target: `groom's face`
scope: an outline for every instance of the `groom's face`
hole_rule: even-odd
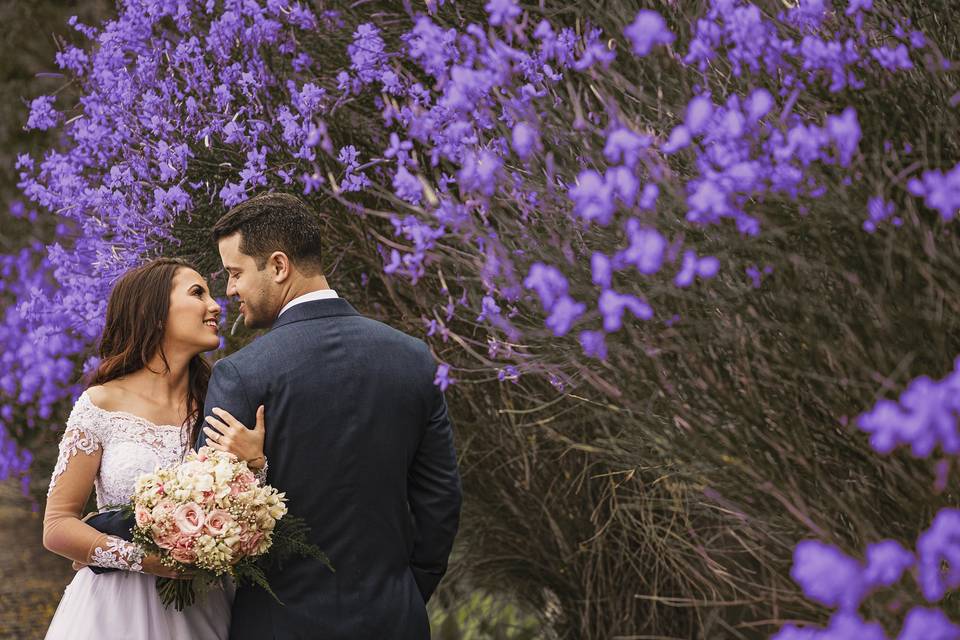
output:
[[[252,329],[269,328],[275,320],[280,309],[281,294],[276,284],[270,276],[270,269],[258,269],[255,258],[240,251],[241,233],[236,233],[219,240],[218,247],[223,265],[228,274],[226,294],[231,297],[237,297],[240,303],[240,312],[244,319],[244,325]]]

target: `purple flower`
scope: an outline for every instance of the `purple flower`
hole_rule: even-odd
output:
[[[524,122],[520,122],[513,126],[511,139],[513,149],[521,159],[527,159],[534,150],[539,144],[539,134],[535,128]]]
[[[635,176],[634,172],[623,166],[615,166],[607,169],[604,178],[605,182],[609,187],[614,195],[628,208],[633,206],[639,187],[639,182]]]
[[[868,218],[863,224],[863,229],[872,234],[878,228],[878,224],[891,217],[895,211],[894,204],[886,201],[881,197],[873,197],[867,202]],[[894,217],[892,221],[895,226],[899,226],[900,222],[899,218]]]
[[[929,602],[936,602],[943,598],[948,589],[956,589],[960,584],[960,510],[945,508],[939,511],[930,527],[919,536],[916,549],[918,574],[917,578],[924,596]]]
[[[31,101],[30,108],[30,112],[26,128],[31,129],[46,130],[54,126],[58,123],[60,114],[53,109],[54,96],[41,96]]]
[[[655,45],[671,45],[675,39],[674,34],[668,29],[664,20],[660,14],[651,10],[640,10],[633,22],[624,29],[624,34],[631,42],[634,54],[641,57],[649,54]]]
[[[870,444],[876,451],[885,454],[902,445],[909,445],[914,457],[929,457],[938,445],[949,455],[957,455],[960,451],[960,433],[957,428],[957,415],[960,410],[960,358],[957,359],[954,371],[941,381],[934,381],[924,375],[913,380],[900,397],[898,402],[882,399],[869,411],[859,416],[856,421],[858,427],[871,435]]]
[[[246,190],[244,185],[239,183],[231,183],[227,182],[218,194],[226,207],[232,207],[247,199]]]
[[[553,308],[559,298],[566,295],[568,288],[568,281],[559,270],[554,267],[540,263],[534,263],[530,268],[527,276],[523,283],[525,288],[534,290],[540,298],[543,308],[548,311]]]
[[[515,384],[518,382],[520,375],[519,370],[514,365],[508,365],[498,371],[497,377],[499,381],[503,381],[508,380]]]
[[[618,128],[608,135],[603,151],[605,159],[612,164],[620,162],[631,169],[635,166],[643,150],[650,146],[651,140],[649,136],[641,135],[624,128]]]
[[[498,26],[507,23],[513,22],[515,18],[521,14],[521,10],[517,4],[516,0],[489,0],[484,6],[484,8],[490,16],[489,23],[494,26]]]
[[[815,540],[805,540],[796,545],[794,552],[794,562],[791,571],[791,576],[802,589],[807,597],[828,607],[837,607],[846,611],[854,611],[859,605],[866,592],[867,586],[864,580],[864,570],[860,563],[846,555],[835,547]]]
[[[923,197],[926,205],[930,208],[937,210],[943,220],[949,221],[955,218],[960,208],[960,163],[959,163],[945,175],[941,171],[932,170],[924,172],[920,179],[913,178],[908,183],[908,190],[913,196]]]
[[[493,297],[489,296],[482,297],[481,312],[476,319],[479,322],[483,322],[489,319],[496,318],[501,315],[501,309]]]
[[[378,27],[371,23],[365,23],[358,26],[353,35],[353,41],[348,47],[348,51],[351,61],[351,67],[356,73],[361,82],[370,83],[379,78],[380,74],[385,70],[386,59],[385,46]]]
[[[900,44],[894,48],[885,47],[881,47],[871,49],[871,54],[882,67],[890,71],[905,70],[912,69],[914,65],[910,59],[907,47],[903,44]]]
[[[439,364],[437,368],[434,383],[435,385],[439,386],[441,391],[445,391],[450,385],[457,381],[450,376],[450,366],[446,364]]]
[[[849,165],[855,152],[857,151],[861,137],[861,131],[855,109],[851,107],[847,107],[840,116],[828,116],[826,126],[827,132],[834,143],[840,155],[840,164],[845,167]]]
[[[474,191],[489,197],[495,193],[498,179],[502,165],[500,158],[490,150],[483,150],[478,153],[473,151],[467,154],[458,173],[458,178],[461,188],[469,192]]]
[[[811,627],[798,627],[788,623],[769,639],[771,640],[820,640],[821,636],[821,630]]]
[[[904,571],[914,565],[914,556],[899,543],[893,540],[886,540],[868,546],[866,553],[866,570],[864,574],[864,580],[869,587],[885,587],[893,585],[899,581]]]
[[[911,609],[905,617],[903,626],[896,640],[960,640],[960,627],[950,621],[942,610],[926,608],[917,606]]]
[[[639,272],[648,275],[654,274],[661,268],[667,243],[663,236],[655,229],[642,226],[639,220],[632,218],[626,222],[625,230],[629,243],[628,247],[616,255],[615,261],[620,264],[630,264],[636,267]]]
[[[774,104],[773,96],[766,89],[760,88],[752,91],[747,100],[746,106],[748,115],[752,121],[758,121],[768,113],[772,108]]]
[[[582,331],[579,335],[579,341],[585,355],[602,360],[605,360],[607,356],[607,350],[605,338],[605,333],[600,331]]]
[[[846,15],[851,16],[861,11],[868,12],[873,10],[873,0],[850,0],[849,4],[845,12]]]
[[[773,267],[769,265],[765,266],[762,271],[755,265],[751,265],[746,268],[746,275],[750,278],[753,289],[760,288],[762,281],[762,276],[772,273]]]
[[[568,333],[574,323],[586,310],[586,305],[575,301],[574,299],[567,295],[563,295],[553,306],[549,316],[546,321],[546,326],[552,330],[555,336],[562,336]]]
[[[629,310],[634,316],[643,320],[650,320],[653,316],[653,310],[646,301],[628,294],[621,294],[608,288],[601,295],[598,301],[598,307],[603,318],[603,328],[608,334],[617,331],[622,327],[622,319],[625,310]]]
[[[579,174],[575,185],[570,188],[569,195],[574,204],[574,213],[587,222],[596,222],[605,226],[611,222],[615,207],[612,188],[599,173],[593,170],[586,170]]]
[[[654,209],[660,192],[658,184],[650,183],[644,186],[638,204],[641,209],[649,211]]]
[[[593,283],[604,288],[610,287],[612,278],[612,265],[610,259],[602,253],[598,252],[594,252],[591,257],[591,263],[592,279]]]
[[[419,205],[421,201],[423,190],[422,184],[419,179],[408,171],[404,166],[400,166],[393,178],[393,184],[394,190],[398,197],[412,204]]]
[[[719,269],[719,261],[716,257],[708,256],[699,259],[693,250],[687,250],[684,254],[682,260],[681,268],[674,280],[675,285],[682,288],[689,287],[693,282],[696,277],[707,279],[714,277],[717,273]]]
[[[685,120],[685,124],[690,134],[695,135],[702,133],[713,115],[713,105],[709,97],[703,96],[697,96],[688,103]]]
[[[684,125],[679,125],[673,129],[667,142],[661,146],[661,150],[667,154],[671,154],[689,146],[692,140],[689,129]]]
[[[325,181],[324,177],[319,174],[319,171],[315,171],[311,173],[305,172],[301,175],[300,179],[304,186],[303,194],[308,195],[313,192],[320,190]]]
[[[348,145],[341,148],[338,154],[338,160],[347,167],[351,168],[359,165],[358,159],[359,155],[357,149],[352,145]]]

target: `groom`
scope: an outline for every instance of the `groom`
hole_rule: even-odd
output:
[[[450,422],[443,394],[433,383],[436,365],[425,343],[362,315],[330,289],[321,269],[322,228],[317,215],[293,195],[269,193],[247,200],[226,213],[212,229],[228,279],[227,295],[238,297],[245,327],[271,330],[214,366],[204,409],[208,417],[214,408],[226,409],[245,425],[254,425],[257,406],[266,405],[266,453],[268,482],[287,494],[289,513],[304,518],[311,529],[310,540],[327,554],[336,572],[316,560],[296,560],[266,575],[283,606],[258,586],[238,589],[233,608],[230,638],[238,640],[271,638],[376,639],[426,639],[431,635],[425,605],[443,576],[458,524],[462,496]],[[207,440],[202,432],[197,447]]]

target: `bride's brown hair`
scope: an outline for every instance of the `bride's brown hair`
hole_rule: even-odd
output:
[[[169,309],[173,280],[177,272],[182,268],[194,269],[188,262],[172,258],[159,258],[129,271],[119,278],[112,288],[107,307],[105,325],[99,344],[98,353],[100,362],[96,370],[88,379],[88,386],[99,385],[148,367],[149,360],[158,352],[168,371],[170,367],[162,348],[162,340]],[[194,442],[198,436],[203,405],[211,373],[211,365],[198,353],[189,361],[188,378],[187,418],[184,424],[192,422],[190,442]]]

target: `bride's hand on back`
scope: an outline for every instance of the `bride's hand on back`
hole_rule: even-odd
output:
[[[205,416],[206,425],[202,428],[207,438],[207,445],[217,450],[232,453],[242,460],[246,461],[251,469],[257,470],[263,467],[265,459],[263,451],[265,436],[264,405],[257,408],[255,429],[249,429],[225,410],[218,408],[211,409],[215,416]]]

